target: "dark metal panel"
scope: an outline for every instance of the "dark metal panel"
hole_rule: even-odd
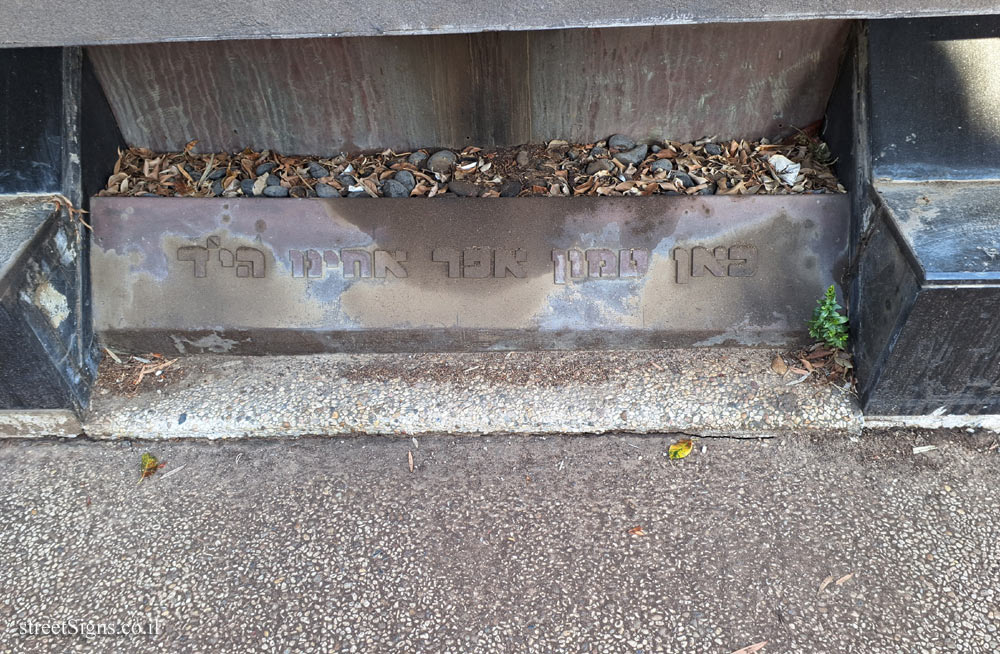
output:
[[[816,298],[841,271],[846,253],[847,197],[842,195],[603,198],[547,199],[325,200],[94,198],[95,239],[92,254],[96,327],[105,341],[121,347],[262,354],[325,351],[400,351],[745,344],[799,343]]]
[[[196,0],[176,0],[168,5],[143,4],[124,0],[78,0],[70,3],[51,0],[0,3],[0,46],[28,46],[336,36],[371,36],[391,34],[433,34],[591,27],[643,26],[700,23],[727,23],[829,19],[887,18],[910,16],[980,15],[1000,13],[998,0],[804,0],[676,0],[666,3],[661,0],[634,0],[616,3],[586,3],[575,0],[533,0],[517,3],[489,0],[467,0],[460,2],[441,0],[372,0],[363,4],[347,0],[303,0],[281,4],[224,0],[209,4]]]
[[[994,179],[1000,176],[997,154],[1000,143],[1000,48],[996,45],[1000,32],[1000,16],[976,16],[959,18],[880,21],[869,23],[872,102],[872,147],[875,177],[901,180]]]
[[[638,138],[696,139],[705,136],[757,137],[787,133],[820,119],[831,90],[849,24],[843,20],[789,24],[711,25],[442,36],[254,41],[92,48],[88,51],[128,143],[158,150],[178,150],[197,137],[200,151],[234,151],[248,146],[287,153],[322,154],[343,150],[428,147],[503,146],[560,138],[589,142],[623,130]],[[729,65],[728,53],[738,53],[740,65]]]
[[[1000,193],[1000,183],[970,182],[944,182],[940,183],[902,183],[880,184],[876,187],[891,213],[893,222],[920,265],[923,279],[932,282],[970,283],[979,282],[1000,283],[1000,210],[996,204]]]
[[[919,293],[897,340],[878,385],[869,396],[865,408],[868,413],[887,415],[929,414],[937,409],[949,414],[1000,414],[1000,285],[987,287],[962,287],[930,286]]]
[[[0,193],[61,192],[63,155],[62,128],[63,123],[62,62],[62,48],[45,48],[41,49],[17,49],[0,51]]]

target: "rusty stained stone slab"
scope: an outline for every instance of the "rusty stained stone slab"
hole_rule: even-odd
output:
[[[248,146],[291,154],[332,155],[341,150],[405,150],[423,147],[510,146],[559,138],[588,143],[621,131],[637,139],[755,138],[793,133],[824,116],[850,25],[849,21],[808,21],[795,23],[721,24],[398,37],[244,41],[136,45],[88,48],[88,52],[127,143],[160,151],[178,151],[195,137],[201,152],[238,151]]]
[[[245,354],[310,353],[329,351],[465,351],[491,349],[576,349],[792,343],[804,338],[804,324],[823,289],[840,276],[846,252],[848,205],[847,196],[808,196],[597,198],[303,200],[227,199],[94,198],[92,264],[96,328],[106,344],[132,351],[228,352]]]

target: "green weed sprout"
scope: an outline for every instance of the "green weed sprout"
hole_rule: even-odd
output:
[[[842,350],[846,348],[848,337],[848,317],[839,312],[843,309],[837,301],[835,285],[831,285],[826,291],[822,299],[818,300],[817,306],[814,310],[812,318],[807,322],[811,337],[820,341],[833,348]]]

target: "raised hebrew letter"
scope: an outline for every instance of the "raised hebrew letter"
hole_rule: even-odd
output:
[[[207,248],[200,246],[183,246],[178,248],[177,253],[177,259],[180,261],[194,261],[194,278],[200,278],[207,277],[207,263],[209,256],[209,252]]]
[[[366,278],[371,277],[371,257],[370,253],[364,250],[341,250],[341,257],[343,268],[343,274],[344,278]]]
[[[567,256],[565,250],[553,250],[551,255],[553,264],[554,276],[554,283],[559,284],[566,284],[566,274]]]
[[[237,277],[244,278],[248,277],[253,278],[263,278],[265,275],[265,257],[262,251],[255,248],[247,247],[239,247],[236,251],[236,271]]]
[[[319,252],[310,248],[305,254],[306,266],[306,276],[310,278],[323,278],[323,261]]]
[[[332,250],[324,250],[323,259],[327,265],[332,269],[338,267],[340,260],[336,252]]]
[[[584,256],[582,252],[578,250],[569,250],[568,255],[570,263],[570,276],[574,278],[584,277],[586,274],[584,263]]]
[[[717,277],[722,277],[726,275],[725,263],[727,260],[727,253],[726,248],[718,247],[712,252],[703,247],[694,247],[691,251],[691,277],[700,277],[705,276],[705,270]]]
[[[618,259],[613,251],[608,249],[592,249],[586,251],[586,258],[588,263],[589,277],[618,277]]]
[[[292,276],[295,278],[300,278],[305,276],[305,266],[304,253],[300,250],[290,250],[289,253],[290,264],[291,262]]]
[[[233,253],[230,249],[222,248],[218,250],[218,255],[219,261],[222,267],[229,268],[233,267],[235,264],[235,258]]]
[[[400,262],[406,262],[407,256],[406,251],[398,250],[394,252],[383,250],[376,250],[374,253],[374,275],[377,279],[386,277],[386,271],[391,272],[396,278],[404,278],[408,276],[407,272]]]
[[[673,257],[676,263],[676,283],[681,284],[685,284],[689,282],[691,269],[690,264],[690,259],[688,251],[683,248],[675,248],[673,251]]]
[[[447,276],[450,278],[456,278],[461,277],[461,272],[460,253],[457,249],[445,247],[447,248],[435,248],[432,252],[432,261],[437,262],[443,262],[448,264],[447,269]]]
[[[728,267],[728,275],[731,277],[749,277],[754,275],[757,267],[758,251],[756,247],[752,245],[737,245],[729,248],[728,255],[731,262]]]
[[[627,250],[623,249],[619,253],[620,277],[624,278],[629,277],[641,277],[647,273],[649,265],[649,254],[647,250],[643,249],[631,249]]]
[[[495,253],[495,277],[507,277],[508,271],[513,277],[520,278],[524,278],[526,273],[522,264],[527,261],[527,254],[525,250],[519,249],[514,250],[498,249]]]
[[[465,248],[463,255],[463,277],[468,278],[487,278],[492,276],[493,253],[492,249],[473,247],[471,248]]]

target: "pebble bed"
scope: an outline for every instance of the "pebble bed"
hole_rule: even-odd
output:
[[[473,354],[315,355],[295,357],[241,357],[197,356],[180,358],[176,365],[182,373],[175,383],[130,397],[116,394],[113,388],[100,387],[94,392],[90,416],[83,424],[88,435],[100,438],[207,438],[359,434],[414,435],[440,433],[468,434],[545,433],[671,432],[678,431],[710,435],[766,437],[790,430],[860,431],[863,419],[853,396],[834,385],[811,378],[797,384],[798,375],[773,373],[771,363],[778,349],[689,349],[646,351],[477,353]]]
[[[560,140],[505,149],[486,150],[472,145],[460,151],[424,149],[408,152],[341,154],[330,156],[287,156],[265,150],[260,153],[249,149],[236,153],[196,153],[194,141],[181,153],[155,153],[142,147],[123,150],[101,196],[182,197],[356,198],[577,196],[582,195],[615,196],[644,195],[845,193],[832,171],[833,160],[826,143],[802,133],[783,143],[771,143],[767,140],[717,142],[707,139],[691,143],[668,141],[641,143],[621,133],[593,143],[573,144]]]

